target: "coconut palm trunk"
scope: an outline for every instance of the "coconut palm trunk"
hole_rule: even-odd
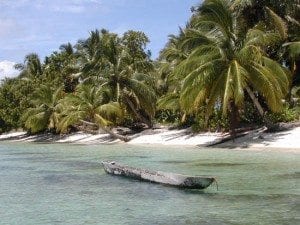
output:
[[[258,100],[255,96],[252,90],[247,86],[245,88],[248,94],[253,102],[259,113],[262,118],[263,118],[264,120],[265,114],[264,110]]]
[[[268,129],[270,129],[274,128],[274,124],[265,116],[266,114],[263,108],[256,97],[251,89],[248,86],[244,88],[246,89],[246,90],[257,110],[262,118],[263,121],[266,125]]]
[[[152,128],[153,126],[152,122],[150,121],[139,113],[136,109],[132,101],[126,96],[124,96],[124,98],[126,102],[130,108],[131,110],[139,121],[146,124],[149,127],[147,128]]]
[[[236,129],[238,124],[239,118],[238,108],[232,99],[230,102],[230,117],[229,115],[230,123],[230,134],[232,138],[233,141],[236,137]]]
[[[126,136],[114,133],[112,130],[107,127],[101,127],[101,129],[102,129],[113,137],[117,139],[120,139],[122,141],[127,142],[131,140],[132,139]]]
[[[100,126],[100,129],[104,130],[105,132],[109,134],[113,137],[117,139],[119,139],[125,142],[127,142],[131,140],[132,139],[126,136],[114,133],[113,131],[106,126]],[[86,125],[95,127],[99,128],[99,125],[95,123],[83,120],[79,121]]]

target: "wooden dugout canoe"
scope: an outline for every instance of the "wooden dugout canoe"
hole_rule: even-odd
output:
[[[116,162],[112,161],[103,161],[102,164],[105,171],[109,174],[122,176],[139,180],[157,183],[166,185],[175,186],[182,188],[199,189],[204,189],[216,181],[215,178],[211,177],[195,176],[190,176],[178,174],[162,172],[158,171],[150,171],[145,169],[130,167],[126,165],[122,165]]]

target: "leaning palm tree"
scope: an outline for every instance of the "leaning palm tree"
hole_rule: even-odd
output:
[[[185,38],[181,44],[192,51],[189,55],[176,69],[176,75],[183,80],[180,99],[182,107],[189,112],[197,111],[200,105],[206,105],[206,116],[209,117],[216,106],[221,106],[224,115],[230,114],[232,125],[238,115],[238,109],[243,107],[245,92],[249,94],[254,103],[258,108],[260,114],[263,118],[266,114],[257,100],[256,95],[262,96],[270,109],[275,112],[282,110],[282,100],[287,93],[290,82],[289,77],[285,69],[279,64],[268,57],[265,52],[266,48],[280,40],[283,30],[278,31],[274,29],[270,30],[266,30],[264,24],[259,24],[248,30],[245,35],[239,36],[239,21],[237,21],[238,16],[231,6],[231,1],[227,0],[206,0],[199,8],[196,15],[192,18],[191,25],[186,31]],[[281,22],[279,18],[272,17],[277,22]],[[273,12],[268,9],[271,17]]]
[[[130,140],[124,136],[116,134],[110,130],[110,126],[115,124],[117,121],[122,120],[124,114],[118,102],[107,102],[107,90],[101,87],[100,88],[95,86],[89,85],[80,84],[77,88],[75,94],[70,94],[60,101],[58,108],[60,109],[60,121],[58,126],[58,130],[62,133],[65,133],[71,125],[76,125],[80,124],[91,127],[88,131],[101,129],[108,133],[114,137],[120,139],[124,141]]]
[[[42,85],[37,89],[36,89],[32,97],[31,104],[32,102],[33,107],[29,108],[22,117],[25,122],[25,128],[28,129],[30,133],[36,133],[47,130],[55,131],[59,120],[59,116],[57,111],[57,107],[58,101],[62,98],[64,93],[62,87],[55,89],[47,85]]]

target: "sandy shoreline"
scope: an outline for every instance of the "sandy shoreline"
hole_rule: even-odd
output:
[[[163,128],[164,129],[146,130],[136,136],[126,144],[147,145],[157,145],[180,146],[205,146],[214,143],[223,138],[225,134],[219,133],[206,133],[194,134],[189,131],[189,129],[175,130],[170,130]],[[267,133],[262,129],[250,132],[245,136],[238,138],[234,141],[229,141],[213,146],[219,148],[258,148],[263,149],[267,148],[278,149],[292,149],[295,151],[300,152],[300,126],[289,130],[275,133]],[[95,135],[79,132],[66,135],[56,135],[46,134],[29,136],[24,132],[13,132],[0,135],[0,141],[27,142],[40,142],[86,144],[103,144],[122,143],[121,141],[113,139],[107,134],[99,134]]]

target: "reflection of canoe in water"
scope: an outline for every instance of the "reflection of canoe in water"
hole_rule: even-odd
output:
[[[103,161],[102,163],[106,172],[110,174],[122,176],[139,180],[152,182],[157,183],[185,188],[198,189],[202,189],[206,188],[214,182],[216,181],[215,178],[211,177],[193,176],[189,176],[178,174],[155,171],[151,171],[143,169],[130,167],[125,165],[122,165],[116,162],[112,161]]]

